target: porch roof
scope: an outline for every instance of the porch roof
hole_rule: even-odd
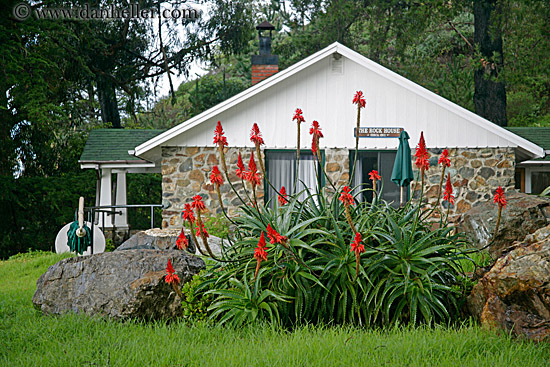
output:
[[[125,129],[96,129],[91,131],[79,161],[81,165],[93,163],[94,164],[100,164],[109,163],[114,164],[118,163],[125,164],[137,164],[147,162],[141,158],[129,154],[128,151],[134,150],[135,147],[165,131],[165,130],[126,129]]]

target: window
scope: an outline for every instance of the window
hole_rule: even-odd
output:
[[[391,181],[391,176],[396,155],[396,151],[359,151],[354,175],[353,184],[354,187],[361,185],[361,189],[372,188],[372,182],[369,178],[369,173],[373,170],[377,170],[383,181],[383,191],[382,198],[388,202],[392,202],[394,207],[399,206],[400,200],[400,187]],[[366,191],[358,196],[358,200],[363,200],[372,201],[373,191]],[[350,173],[352,172],[355,156],[355,151],[350,151]],[[409,197],[409,191],[406,187],[404,190],[404,200],[407,201]],[[377,189],[379,189],[380,183],[377,183]]]
[[[265,155],[267,177],[273,186],[278,190],[284,185],[288,194],[293,193],[296,175],[296,150],[266,150]],[[316,170],[321,173],[320,168],[315,160],[311,151],[300,151],[300,157],[297,188],[295,192],[301,192],[305,187],[309,188],[311,193],[316,193],[322,185],[318,180]],[[267,183],[265,186],[265,203],[276,195],[275,191]],[[304,193],[300,195],[300,199],[304,199],[308,194]]]
[[[537,194],[537,195],[541,193],[549,186],[550,186],[550,172],[546,171],[532,171],[531,174],[531,194]]]

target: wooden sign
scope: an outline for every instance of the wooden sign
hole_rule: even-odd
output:
[[[398,138],[403,130],[403,128],[395,127],[359,127],[359,137],[374,138]],[[357,135],[357,128],[354,129],[354,137],[358,136]]]

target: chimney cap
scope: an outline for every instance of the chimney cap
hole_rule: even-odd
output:
[[[260,24],[256,26],[256,29],[261,31],[262,30],[273,30],[276,28],[273,25],[266,21],[265,21]]]

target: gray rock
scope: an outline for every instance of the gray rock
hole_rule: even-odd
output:
[[[474,176],[474,169],[472,168],[467,167],[463,167],[459,169],[458,172],[462,177],[468,179],[472,179]]]
[[[176,249],[176,241],[180,233],[181,229],[173,228],[166,228],[164,229],[155,228],[143,231],[137,233],[118,247],[115,251],[120,251],[138,249],[146,249],[163,250]],[[208,239],[208,243],[214,255],[219,256],[222,254],[222,239],[211,234]],[[187,251],[193,254],[200,254],[197,250],[189,229],[185,228],[184,231],[188,240],[189,246]],[[199,237],[200,247],[206,255],[207,253],[206,248]],[[227,247],[228,245],[227,240],[223,245]]]
[[[495,175],[495,171],[491,168],[487,167],[482,167],[479,171],[478,175],[479,174],[482,177],[487,180],[489,178]]]
[[[176,249],[176,241],[180,233],[181,229],[171,228],[162,229],[156,228],[142,231],[135,234],[119,246],[115,251],[129,250],[134,249],[146,249],[163,250]],[[188,251],[191,253],[195,253],[194,243],[191,239],[190,231],[186,229],[184,231],[189,242],[189,246]]]
[[[172,288],[165,280],[167,261],[171,259],[172,264],[182,284],[190,280],[194,274],[205,268],[205,264],[202,259],[179,250],[160,251],[156,250],[126,250],[65,259],[50,267],[37,281],[37,289],[32,300],[35,307],[46,314],[60,314],[71,312],[95,315],[116,319],[136,318],[141,319],[170,319],[182,315],[181,301]]]
[[[467,301],[468,308],[472,315],[485,326],[501,328],[518,336],[523,336],[536,341],[550,341],[550,284],[548,280],[550,276],[550,226],[547,226],[526,237],[524,241],[515,244],[515,249],[506,255],[498,259],[490,271],[483,276],[474,287]]]
[[[521,241],[528,235],[545,226],[549,223],[550,211],[550,199],[516,192],[507,192],[506,197],[508,203],[502,212],[501,222],[499,226],[499,230],[494,241],[488,249],[490,253],[495,259],[508,252],[514,241]],[[473,207],[463,215],[458,226],[458,230],[467,234],[478,249],[487,246],[493,237],[496,224],[498,209],[497,205],[493,203],[492,196],[487,194],[485,197],[487,201]]]
[[[192,170],[193,166],[193,162],[191,158],[188,158],[180,164],[179,171],[183,173],[187,172]]]

